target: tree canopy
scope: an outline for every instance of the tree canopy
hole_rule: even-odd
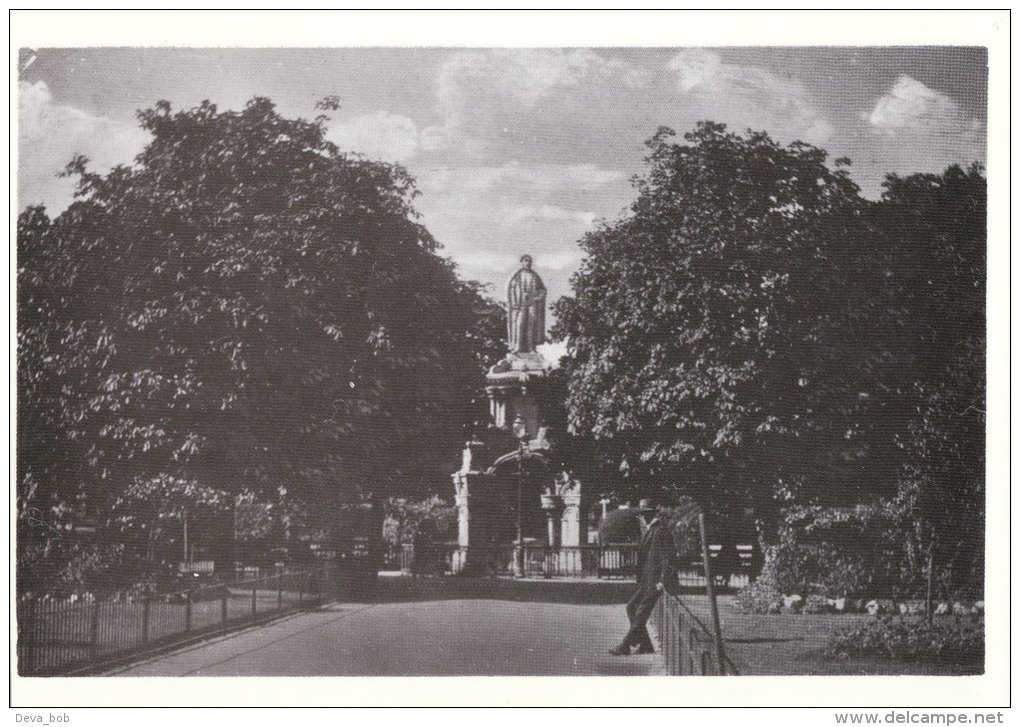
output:
[[[763,133],[742,138],[717,124],[702,123],[679,144],[672,142],[673,131],[662,128],[649,142],[648,173],[636,181],[637,197],[628,215],[587,234],[580,243],[587,257],[573,280],[574,297],[558,301],[559,335],[569,339],[569,405],[573,430],[624,443],[624,469],[688,474],[686,486],[704,498],[720,488],[731,491],[742,477],[737,459],[748,450],[786,438],[809,437],[828,426],[812,403],[830,395],[832,363],[818,343],[844,313],[829,296],[838,277],[837,260],[849,241],[862,205],[843,166],[827,167],[825,152],[801,143],[782,148]],[[754,462],[757,467],[783,468],[783,457]]]
[[[479,369],[495,356],[502,311],[475,283],[462,282],[414,211],[415,182],[403,168],[343,153],[324,137],[326,116],[310,121],[280,117],[270,100],[255,97],[242,111],[221,111],[211,103],[175,112],[166,101],[137,115],[152,139],[133,163],[97,175],[82,157],[72,161],[67,172],[79,179],[75,202],[52,221],[40,207],[24,210],[18,225],[18,490],[23,512],[49,522],[65,511],[105,516],[142,493],[176,482],[175,496],[199,500],[286,488],[324,517],[332,504],[364,494],[425,493],[447,468],[440,458],[455,459],[464,426],[472,421]]]
[[[983,511],[983,499],[960,491],[960,477],[975,483],[983,466],[984,254],[984,180],[978,169],[949,168],[945,174],[890,177],[880,202],[863,200],[847,172],[849,160],[830,161],[823,150],[798,142],[782,147],[763,133],[733,134],[722,125],[704,122],[677,143],[671,130],[662,128],[649,142],[648,171],[635,180],[636,197],[627,214],[586,234],[580,243],[586,257],[572,281],[573,295],[558,301],[556,336],[567,340],[566,374],[569,426],[576,434],[600,440],[623,472],[649,485],[693,495],[704,506],[731,511],[753,505],[761,518],[785,501],[853,504],[880,495],[892,496],[913,467],[928,472],[927,496],[943,503],[934,510],[949,512],[945,501],[968,500],[972,511]]]

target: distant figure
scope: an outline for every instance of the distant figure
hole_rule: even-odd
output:
[[[545,311],[546,289],[540,276],[531,269],[533,261],[530,255],[525,255],[520,258],[522,266],[509,281],[507,290],[508,302],[508,341],[510,353],[534,353],[538,346],[545,342]]]
[[[630,655],[632,646],[637,646],[639,654],[655,652],[646,625],[663,590],[674,592],[678,585],[676,556],[672,537],[660,519],[658,502],[648,499],[641,499],[637,511],[644,531],[639,547],[637,569],[637,590],[627,604],[627,612],[630,622],[630,628],[621,643],[608,652],[614,656]]]

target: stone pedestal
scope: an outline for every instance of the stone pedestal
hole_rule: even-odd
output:
[[[540,405],[535,395],[535,387],[540,386],[546,375],[547,365],[540,353],[513,353],[488,371],[486,377],[486,389],[490,402],[490,414],[493,424],[500,429],[508,428],[519,414],[523,420],[529,436],[535,437],[542,422]]]

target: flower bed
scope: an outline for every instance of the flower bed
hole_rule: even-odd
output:
[[[862,625],[838,629],[830,635],[825,652],[829,658],[846,658],[875,657],[900,661],[943,660],[958,663],[982,663],[984,656],[984,623],[982,618],[939,618],[929,625],[924,619],[881,617]]]

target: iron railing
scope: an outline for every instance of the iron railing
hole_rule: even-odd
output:
[[[636,574],[638,545],[633,543],[577,546],[566,546],[554,549],[541,544],[524,545],[523,572],[524,577],[565,578],[633,578]],[[504,576],[515,575],[515,548],[512,544],[501,546],[479,546],[461,547],[454,544],[444,544],[415,552],[413,546],[405,546],[400,554],[399,567],[404,574],[427,575],[444,575],[454,573],[470,573],[478,575]],[[704,589],[706,585],[701,560],[683,564],[678,573],[679,585],[686,589]],[[751,576],[749,559],[735,572],[716,577],[715,587],[736,589],[748,584]],[[393,566],[398,565],[395,558],[391,561]]]
[[[17,603],[18,649],[18,674],[39,676],[87,672],[117,661],[215,632],[262,621],[292,612],[317,606],[338,596],[343,586],[340,569],[334,563],[313,569],[280,573],[253,579],[225,582],[158,595],[80,600],[73,602],[23,598]]]
[[[634,576],[636,566],[637,546],[630,544],[615,546],[570,546],[553,549],[541,544],[524,544],[523,549],[523,576],[528,577],[576,577],[625,578]],[[406,573],[417,575],[442,575],[456,573],[497,576],[516,575],[515,562],[515,545],[462,547],[446,544],[416,551],[412,548],[405,548],[401,560],[401,569]]]
[[[706,627],[678,596],[663,594],[657,602],[652,621],[658,636],[662,658],[668,675],[738,675],[739,671],[722,649],[721,634],[715,635]]]

